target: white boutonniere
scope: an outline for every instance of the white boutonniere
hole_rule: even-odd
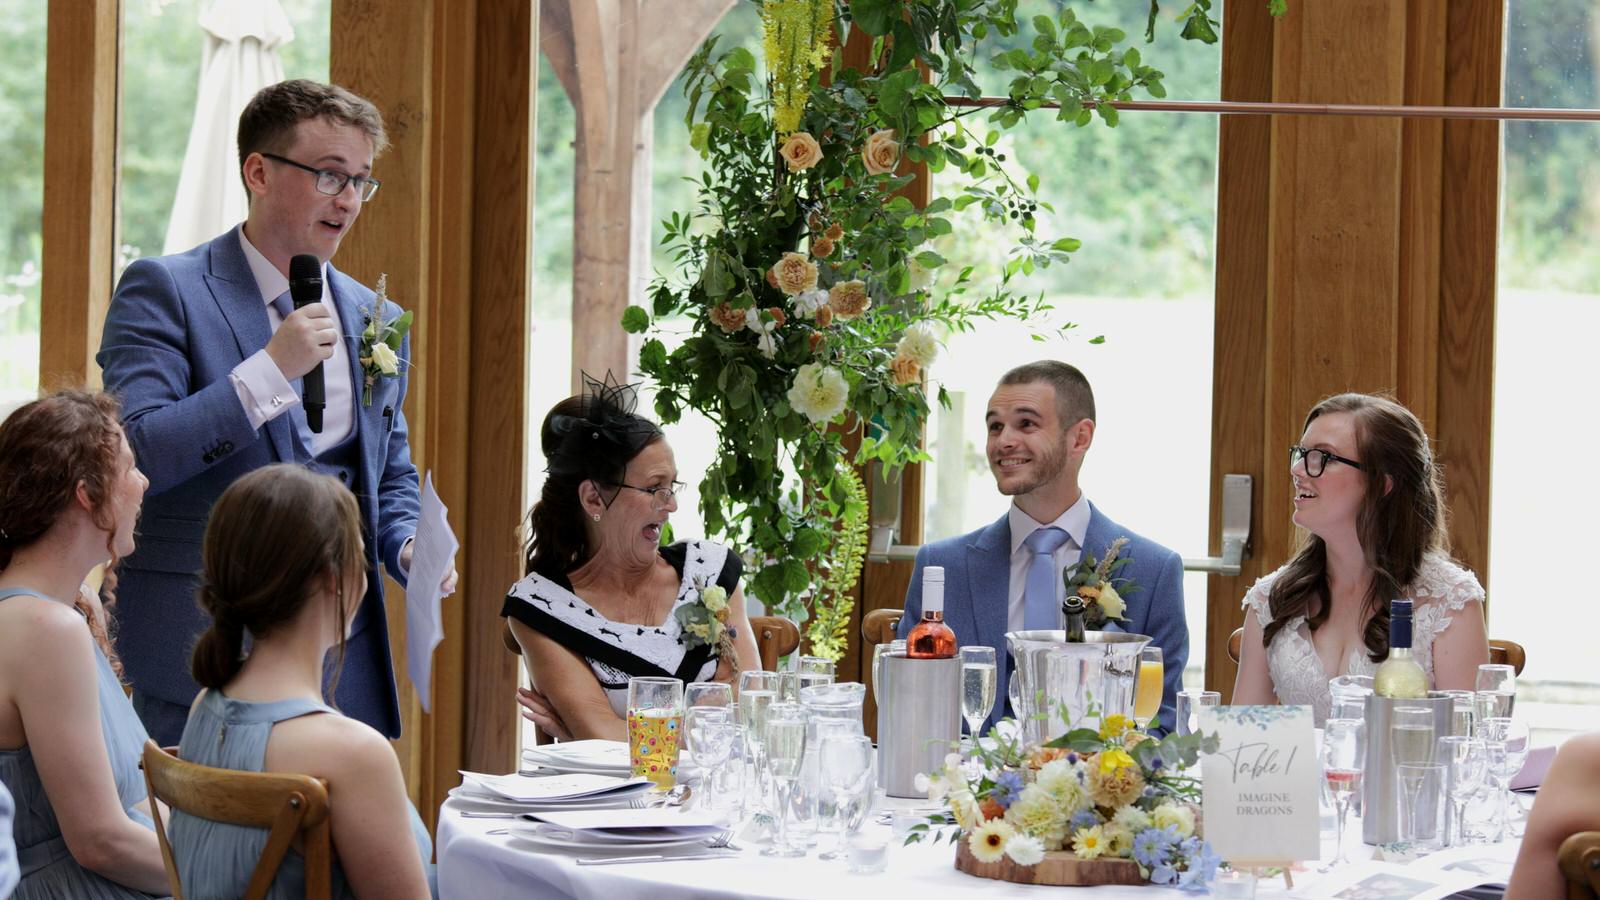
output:
[[[364,374],[363,405],[370,406],[372,402],[372,387],[379,377],[396,377],[403,366],[410,366],[410,361],[399,357],[399,351],[413,321],[413,311],[406,310],[387,322],[383,321],[383,311],[388,299],[386,292],[386,274],[381,274],[378,281],[372,306],[365,314],[365,325],[359,339],[358,360]]]
[[[736,629],[727,624],[730,617],[729,597],[726,589],[714,584],[708,586],[703,578],[697,578],[694,583],[698,601],[683,604],[674,612],[690,650],[703,645],[714,646],[714,655],[730,660],[734,659],[732,642],[736,636]]]

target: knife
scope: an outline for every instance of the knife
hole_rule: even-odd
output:
[[[647,863],[686,860],[698,860],[736,858],[742,854],[736,852],[708,852],[683,855],[666,855],[662,854],[618,857],[577,858],[577,865],[601,865]]]

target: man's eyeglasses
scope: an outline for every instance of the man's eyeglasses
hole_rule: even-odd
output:
[[[1361,463],[1332,453],[1321,449],[1310,449],[1299,446],[1291,446],[1290,451],[1291,467],[1304,459],[1306,474],[1310,477],[1321,477],[1329,460],[1335,461],[1359,470],[1363,468]]]
[[[364,202],[369,201],[379,188],[381,182],[367,176],[353,176],[334,170],[314,168],[278,155],[269,153],[261,153],[263,157],[309,172],[316,176],[315,186],[318,191],[324,194],[336,196],[343,192],[347,184],[354,184],[359,198]]]
[[[663,510],[685,489],[686,485],[680,481],[673,481],[668,486],[654,487],[639,487],[622,483],[616,483],[611,486],[619,488],[624,488],[650,494],[653,508],[658,511]]]

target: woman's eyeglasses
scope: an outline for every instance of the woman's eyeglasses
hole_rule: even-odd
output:
[[[653,508],[657,510],[663,510],[687,487],[682,481],[675,481],[666,486],[656,487],[640,487],[622,483],[616,483],[611,486],[643,492],[650,495]]]
[[[1359,470],[1363,468],[1361,463],[1321,449],[1310,449],[1297,445],[1290,448],[1291,467],[1304,460],[1306,474],[1310,477],[1320,477],[1329,461],[1335,461]]]

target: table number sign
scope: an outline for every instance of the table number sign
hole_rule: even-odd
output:
[[[1240,862],[1275,863],[1318,859],[1320,853],[1319,804],[1320,772],[1315,742],[1312,709],[1308,706],[1219,706],[1200,709],[1199,731],[1219,735],[1219,751],[1201,757],[1205,838],[1222,858],[1238,866]]]

